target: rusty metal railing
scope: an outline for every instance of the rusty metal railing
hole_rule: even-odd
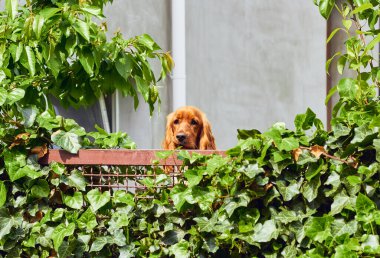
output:
[[[41,165],[47,165],[53,162],[58,162],[64,164],[69,171],[79,171],[86,179],[88,188],[98,188],[102,191],[107,190],[111,191],[118,190],[124,190],[136,194],[137,191],[144,191],[150,188],[156,188],[154,189],[173,187],[178,180],[182,177],[181,167],[182,161],[176,158],[175,152],[167,158],[163,160],[158,159],[156,153],[163,150],[114,150],[84,149],[75,154],[71,154],[63,150],[49,150],[47,154],[39,160]],[[225,155],[224,151],[208,151],[193,150],[189,153],[195,152],[204,155],[216,154]]]

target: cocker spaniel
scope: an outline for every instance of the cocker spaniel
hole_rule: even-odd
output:
[[[205,115],[202,111],[195,107],[191,106],[186,106],[181,108],[180,108],[167,116],[167,121],[165,138],[163,144],[164,149],[172,150],[181,147],[184,149],[216,150],[216,147],[214,137],[211,130],[211,126]]]

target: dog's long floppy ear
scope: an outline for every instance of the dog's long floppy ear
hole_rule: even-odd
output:
[[[174,114],[175,113],[172,113],[168,115],[166,119],[167,119],[165,135],[165,138],[162,144],[163,149],[169,149],[167,150],[174,149],[175,149],[175,144],[174,146],[173,139],[174,135],[172,127],[172,121]]]
[[[211,130],[211,126],[205,115],[206,114],[202,114],[202,122],[203,126],[202,129],[200,136],[199,143],[199,149],[202,150],[214,150],[216,149],[215,140]]]

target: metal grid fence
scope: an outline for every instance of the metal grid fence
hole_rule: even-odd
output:
[[[62,150],[49,150],[48,154],[39,160],[40,164],[45,165],[55,161],[65,165],[69,172],[78,171],[86,178],[88,188],[91,189],[97,188],[102,191],[109,190],[107,191],[125,190],[131,193],[136,194],[141,191],[145,191],[150,188],[158,190],[161,188],[168,188],[172,187],[179,181],[183,174],[181,170],[182,161],[177,159],[175,153],[164,160],[158,160],[155,153],[162,150],[94,150],[81,150],[76,154],[72,154]],[[188,151],[206,155],[214,153],[224,155],[223,151]]]

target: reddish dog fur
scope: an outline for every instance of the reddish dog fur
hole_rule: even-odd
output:
[[[165,138],[163,144],[163,148],[171,150],[181,147],[184,149],[216,150],[216,147],[214,137],[211,130],[211,126],[205,115],[202,111],[195,107],[191,106],[186,106],[181,108],[180,108],[167,116],[167,121]]]

